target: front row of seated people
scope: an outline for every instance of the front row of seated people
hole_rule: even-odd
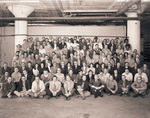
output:
[[[55,75],[51,76],[51,78],[47,78],[49,74],[47,69],[43,70],[47,75],[43,77],[43,74],[41,77],[37,76],[35,76],[35,78],[31,86],[29,80],[27,80],[26,76],[22,75],[20,81],[14,81],[12,77],[9,77],[8,72],[5,72],[5,81],[3,84],[2,91],[1,89],[2,94],[2,98],[12,98],[12,95],[15,95],[19,97],[24,97],[39,98],[43,98],[45,95],[48,100],[52,97],[59,98],[59,96],[63,95],[66,100],[70,100],[72,96],[76,96],[77,97],[81,96],[82,99],[85,100],[84,99],[92,94],[96,99],[99,95],[99,97],[103,97],[103,93],[107,93],[109,95],[114,95],[118,94],[121,96],[125,94],[130,97],[130,93],[131,89],[132,89],[134,93],[133,97],[135,97],[139,96],[144,97],[145,94],[147,89],[147,84],[142,76],[136,75],[134,76],[137,76],[135,80],[130,79],[130,74],[128,69],[125,69],[125,71],[122,75],[120,80],[118,84],[116,80],[115,80],[113,76],[108,73],[107,74],[107,69],[104,69],[104,74],[100,72],[100,74],[94,75],[93,74],[92,70],[89,70],[88,75],[83,74],[82,70],[80,70],[78,75],[76,76],[77,80],[72,80],[72,78],[68,75],[67,74],[63,81]],[[59,67],[57,71],[61,70],[60,69]],[[107,78],[103,77],[107,75]],[[138,70],[141,71],[140,67]]]

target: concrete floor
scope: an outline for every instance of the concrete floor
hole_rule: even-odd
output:
[[[104,97],[100,99],[100,97],[95,99],[93,95],[85,100],[80,99],[82,98],[77,98],[73,97],[70,101],[65,101],[62,96],[58,99],[52,98],[50,100],[42,99],[19,98],[8,99],[4,99],[0,98],[0,118],[150,118],[150,94],[143,98],[140,97],[136,98],[124,96],[120,97],[119,95],[115,96],[109,96],[105,94],[104,93]]]

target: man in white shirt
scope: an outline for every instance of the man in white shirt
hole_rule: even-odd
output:
[[[110,73],[108,73],[108,69],[104,68],[106,69],[104,69],[103,78],[101,78],[101,81],[104,83],[102,84],[106,84],[107,80],[109,79]]]
[[[129,72],[129,69],[125,69],[125,71],[122,75],[126,76],[126,80],[131,81],[132,83],[133,79],[133,76],[131,72]]]
[[[41,98],[41,100],[46,93],[44,90],[45,90],[45,86],[43,81],[39,79],[41,78],[37,77],[39,76],[35,77],[35,79],[32,83],[32,85],[31,89],[30,89],[28,94],[32,97],[30,98]]]
[[[148,78],[146,73],[145,72],[141,72],[143,71],[139,68],[137,70],[138,74],[137,72],[134,77],[134,83],[136,81],[138,77],[141,77],[144,82],[147,83],[148,83]]]
[[[47,89],[45,90],[48,96],[47,99],[51,99],[49,98],[53,97],[57,98],[62,94],[61,89],[62,84],[61,83],[57,78],[58,77],[54,75],[52,81],[49,82],[49,87],[45,88]]]

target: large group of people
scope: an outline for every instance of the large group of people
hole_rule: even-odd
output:
[[[106,39],[102,40],[98,37],[89,38],[85,38],[81,36],[67,37],[42,37],[42,41],[37,38],[33,39],[32,37],[23,40],[23,44],[21,46],[20,44],[16,46],[16,51],[15,55],[12,60],[12,65],[9,67],[6,61],[1,69],[1,75],[0,84],[1,88],[2,98],[12,98],[13,94],[19,97],[44,98],[45,96],[48,100],[52,97],[59,98],[61,95],[64,96],[65,100],[70,100],[72,96],[81,97],[83,100],[93,94],[95,98],[99,97],[103,97],[104,94],[113,95],[119,94],[119,96],[125,95],[130,96],[131,91],[134,93],[133,97],[137,97],[139,96],[144,97],[148,93],[150,74],[147,64],[143,63],[142,57],[141,56],[136,49],[132,49],[132,47],[129,43],[128,39],[121,39],[117,37],[114,39]]]

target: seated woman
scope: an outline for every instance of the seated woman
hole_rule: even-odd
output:
[[[102,84],[100,80],[99,78],[98,80],[98,75],[95,75],[94,78],[90,83],[91,90],[90,88],[90,90],[92,94],[93,94],[96,99],[98,96],[103,97],[103,95],[101,94],[105,86],[103,85]]]
[[[106,82],[106,85],[105,92],[109,94],[110,95],[116,95],[118,90],[118,85],[116,81],[117,80],[114,80],[112,75],[111,74]]]
[[[86,75],[83,75],[81,81],[80,79],[77,83],[77,91],[84,101],[85,100],[87,96],[88,97],[91,95],[89,91],[90,87],[89,89],[89,82],[86,77]]]
[[[122,75],[122,80],[120,80],[119,85],[121,94],[120,92],[120,96],[124,95],[125,94],[128,96],[130,96],[129,91],[131,87],[131,83],[133,82],[127,80],[125,75]]]
[[[68,75],[66,77],[66,81],[64,83],[62,88],[62,92],[66,100],[70,100],[72,95],[73,95],[75,91],[74,87],[74,83]]]
[[[29,96],[28,95],[28,91],[30,87],[30,84],[28,80],[27,81],[25,76],[22,76],[21,80],[20,80],[18,88],[14,91],[14,94],[18,96],[19,97]]]
[[[44,90],[45,90],[45,86],[43,81],[41,80],[40,79],[38,76],[36,76],[34,82],[33,80],[32,85],[31,90],[30,88],[28,92],[30,93],[28,93],[31,97],[32,98],[41,98],[41,100],[46,93]]]
[[[49,83],[49,88],[46,88],[45,90],[47,95],[48,95],[47,99],[50,99],[52,97],[56,97],[57,98],[62,94],[61,89],[61,83],[57,78],[57,76],[53,76],[52,82],[51,80]]]
[[[15,85],[14,82],[13,82],[11,77],[8,77],[7,81],[5,82],[4,82],[2,90],[2,98],[12,98],[12,94],[13,94],[15,89]]]
[[[145,83],[142,79],[142,77],[138,76],[136,80],[135,82],[134,80],[134,82],[131,86],[134,91],[134,93],[133,97],[138,97],[139,96],[144,97],[144,95],[146,92],[147,86],[146,81]]]

